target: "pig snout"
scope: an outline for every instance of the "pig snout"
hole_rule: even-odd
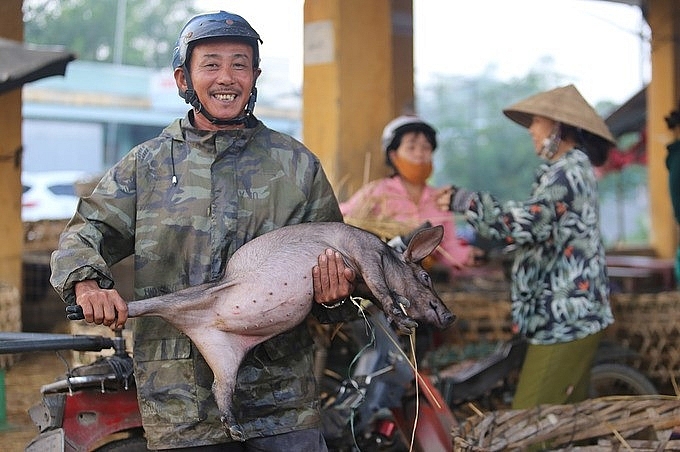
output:
[[[437,320],[436,325],[441,329],[445,329],[452,325],[457,317],[443,304],[440,300],[439,303],[435,303],[431,305],[432,311],[436,314]]]
[[[439,298],[432,298],[428,300],[419,300],[414,303],[405,297],[396,296],[397,304],[406,307],[406,320],[414,319],[418,323],[423,323],[431,325],[442,330],[447,328],[455,321],[456,317]],[[395,307],[395,317],[399,314],[399,309]]]
[[[409,314],[415,319],[431,325],[442,330],[448,328],[455,321],[456,317],[441,300],[437,298],[433,298],[421,304],[415,306],[415,311]]]

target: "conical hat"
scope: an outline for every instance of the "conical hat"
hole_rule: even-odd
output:
[[[534,115],[542,116],[564,124],[585,130],[606,140],[615,145],[616,141],[604,121],[583,97],[573,84],[565,86],[531,96],[503,110],[506,116],[517,123],[528,128]]]

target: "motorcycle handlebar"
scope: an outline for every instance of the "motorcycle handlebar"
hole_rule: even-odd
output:
[[[0,354],[7,354],[37,351],[51,351],[64,350],[87,351],[100,351],[105,349],[114,348],[114,343],[113,339],[101,336],[89,335],[75,335],[43,333],[0,333]]]
[[[84,318],[82,307],[78,305],[70,305],[66,307],[66,316],[68,320],[83,320]]]

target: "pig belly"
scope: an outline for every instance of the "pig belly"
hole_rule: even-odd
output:
[[[270,337],[290,329],[301,323],[310,312],[313,300],[313,292],[311,271],[303,277],[289,279],[285,282],[281,282],[267,285],[257,281],[250,283],[241,283],[231,288],[227,294],[221,294],[214,306],[214,327],[221,331],[246,335]]]

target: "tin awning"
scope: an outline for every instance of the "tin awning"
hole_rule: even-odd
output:
[[[38,46],[6,39],[0,37],[0,94],[21,87],[27,83],[55,75],[64,75],[68,63],[76,58],[74,54],[56,46]]]

